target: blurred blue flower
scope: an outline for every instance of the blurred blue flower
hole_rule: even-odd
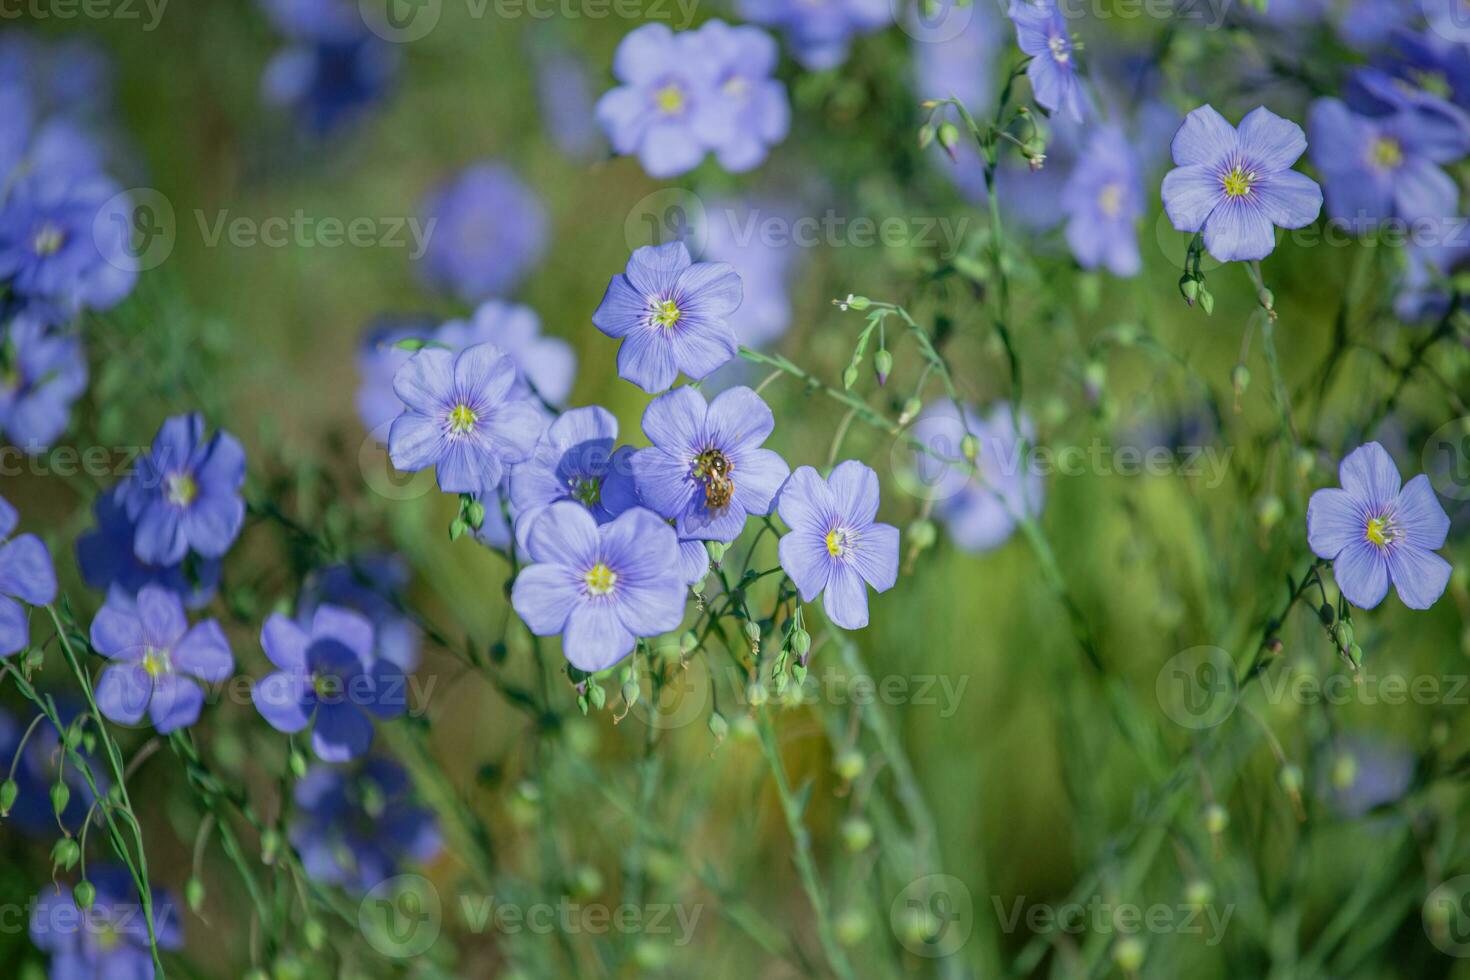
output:
[[[1290,169],[1308,145],[1300,126],[1260,107],[1247,114],[1237,130],[1208,104],[1191,111],[1175,136],[1171,147],[1176,168],[1164,177],[1162,193],[1166,211],[1176,230],[1203,233],[1205,248],[1219,261],[1258,260],[1269,254],[1275,247],[1273,226],[1301,228],[1315,221],[1323,203],[1321,188],[1308,177]]]
[[[456,352],[476,344],[491,343],[504,353],[517,368],[517,376],[511,393],[516,397],[537,396],[554,405],[563,404],[571,394],[576,372],[576,354],[571,345],[562,339],[542,335],[540,318],[529,306],[493,300],[480,304],[469,319],[447,321],[433,335],[434,341]]]
[[[706,219],[695,234],[703,239],[701,261],[727,263],[742,281],[742,303],[728,319],[738,343],[754,348],[764,348],[783,336],[791,323],[792,311],[788,285],[799,258],[799,250],[789,235],[794,218],[787,209],[779,205],[722,201],[706,208]],[[765,225],[772,220],[780,230],[772,234]]]
[[[240,493],[245,479],[246,458],[242,445],[223,429],[206,441],[203,415],[195,413],[170,418],[163,423],[148,453],[139,458],[137,472],[123,483],[121,493],[129,519],[136,524],[134,547],[136,558],[150,565],[167,566],[180,564],[191,550],[206,559],[219,559],[231,548],[243,525],[245,505]]]
[[[578,160],[591,160],[605,153],[604,139],[596,121],[592,79],[585,63],[574,54],[558,47],[550,51],[534,50],[539,106],[546,120],[545,131],[563,154]]]
[[[732,174],[751,170],[764,160],[770,147],[784,140],[789,130],[791,110],[784,84],[771,78],[780,58],[775,39],[760,29],[748,26],[733,27],[719,20],[710,20],[694,33],[714,67],[709,115],[705,119],[711,129],[701,134],[712,147],[721,166]]]
[[[130,873],[122,866],[94,863],[88,867],[87,879],[95,889],[92,905],[84,910],[76,903],[71,886],[46,885],[31,905],[29,936],[35,946],[52,957],[49,974],[55,980],[83,980],[87,978],[150,978],[154,976],[148,920]],[[171,896],[162,890],[150,889],[153,932],[160,950],[177,951],[184,946],[179,913]]]
[[[114,596],[133,597],[146,585],[157,585],[177,593],[188,608],[197,609],[207,605],[216,594],[222,565],[218,559],[191,558],[182,563],[164,566],[150,565],[138,559],[134,547],[137,527],[129,517],[123,500],[125,487],[119,484],[98,495],[92,504],[97,527],[78,536],[76,544],[77,561],[84,580],[92,588]]]
[[[8,502],[0,497],[0,657],[9,656],[24,650],[29,644],[29,622],[23,603],[33,606],[44,606],[54,601],[57,593],[57,583],[49,549],[33,533],[10,538],[18,523],[18,514]]]
[[[750,387],[728,389],[707,403],[700,393],[686,385],[655,397],[645,410],[642,429],[654,445],[636,452],[631,462],[639,496],[656,514],[674,521],[680,538],[732,542],[740,535],[749,516],[770,514],[776,495],[791,472],[788,465],[776,452],[761,447],[775,427],[772,410]]]
[[[1105,267],[1116,276],[1126,277],[1136,275],[1141,267],[1136,225],[1144,210],[1140,167],[1133,150],[1120,129],[1105,125],[1095,131],[1062,192],[1062,205],[1070,214],[1066,232],[1067,241],[1079,264],[1088,269]]]
[[[88,372],[80,341],[76,336],[59,330],[50,330],[37,318],[23,312],[14,316],[0,332],[0,438],[31,453],[48,449],[67,428],[72,405],[86,389]]]
[[[548,220],[539,198],[507,166],[492,161],[470,166],[428,196],[421,210],[425,217],[428,240],[418,268],[427,284],[470,304],[510,293],[539,261],[548,241]]]
[[[1465,270],[1470,264],[1470,237],[1466,237],[1470,219],[1460,215],[1447,223],[1450,233],[1437,241],[1417,243],[1411,237],[1402,250],[1407,264],[1394,301],[1395,314],[1407,323],[1416,323],[1443,317],[1450,307],[1452,289],[1448,280],[1454,274]]]
[[[129,202],[116,185],[104,177],[38,173],[16,181],[0,210],[0,281],[4,281],[19,302],[34,307],[41,315],[59,319],[85,309],[106,310],[121,301],[132,289],[138,276],[129,251],[131,232]]]
[[[890,0],[809,0],[802,2],[787,0],[739,0],[737,11],[742,18],[783,31],[802,66],[814,71],[835,68],[846,60],[852,40],[858,36],[880,30],[893,22],[893,7]]]
[[[434,812],[414,802],[409,781],[402,767],[386,759],[373,757],[349,771],[320,764],[313,765],[292,790],[296,808],[289,831],[289,840],[300,855],[306,874],[317,882],[365,893],[399,872],[405,864],[421,865],[434,859],[443,847]]]
[[[369,554],[355,558],[348,563],[333,565],[312,573],[303,586],[297,608],[297,622],[307,629],[316,609],[325,604],[357,612],[369,620],[374,630],[374,655],[400,667],[406,672],[414,670],[419,662],[421,631],[395,600],[407,587],[410,579],[409,568],[402,558],[393,554]]]
[[[1318,557],[1332,561],[1335,579],[1344,597],[1355,606],[1368,610],[1378,605],[1386,595],[1391,580],[1404,604],[1411,609],[1427,609],[1444,593],[1452,566],[1435,552],[1445,544],[1450,522],[1426,475],[1420,473],[1404,486],[1394,460],[1378,442],[1370,442],[1356,449],[1342,460],[1339,471],[1341,487],[1317,490],[1310,499],[1307,515],[1308,543]]]
[[[569,500],[585,507],[599,524],[604,524],[640,502],[630,461],[633,450],[629,446],[617,447],[618,426],[616,418],[603,407],[590,406],[569,410],[556,419],[543,434],[531,458],[513,468],[509,477],[510,498],[517,512],[515,532],[519,549],[526,550],[530,527],[552,503]]]
[[[1032,56],[1026,70],[1036,102],[1050,112],[1068,117],[1081,123],[1086,112],[1086,99],[1078,72],[1075,50],[1067,22],[1053,0],[1012,0],[1008,13],[1015,26],[1018,46],[1024,54]]]
[[[442,348],[424,348],[404,365],[395,378],[395,391],[407,407],[392,425],[389,436],[389,454],[394,467],[403,472],[418,472],[435,466],[438,485],[444,493],[487,494],[497,489],[508,467],[529,458],[546,423],[538,405],[531,399],[515,397],[512,390],[518,375],[513,361],[492,344],[477,344],[454,354]]]
[[[694,263],[682,241],[665,245],[640,247],[631,255],[626,271],[612,278],[602,301],[592,318],[595,326],[606,335],[623,340],[618,356],[618,375],[652,394],[668,389],[681,372],[694,380],[702,379],[736,356],[739,347],[728,320],[742,302],[742,282],[730,265],[720,262]]]
[[[160,586],[146,585],[134,599],[121,595],[111,595],[91,624],[90,636],[93,649],[112,662],[102,673],[96,687],[96,699],[100,712],[112,722],[127,725],[137,724],[146,712],[159,735],[192,725],[198,720],[205,699],[201,684],[222,683],[233,674],[234,663],[229,644],[217,620],[209,619],[190,626],[179,595]]]
[[[392,86],[399,65],[397,49],[374,35],[368,35],[345,42],[296,42],[277,53],[268,64],[262,76],[262,93],[267,103],[293,112],[304,129],[316,135],[326,135],[362,116],[364,111],[383,99]]]
[[[1019,518],[1038,518],[1044,506],[1046,490],[1042,475],[1031,465],[1029,451],[1035,440],[1035,426],[1024,412],[1017,419],[1008,403],[998,403],[983,417],[974,407],[945,401],[930,404],[913,427],[910,434],[930,450],[915,453],[914,461],[921,494],[935,501],[934,513],[946,526],[955,543],[963,550],[979,553],[995,549],[1007,541],[1015,531]],[[962,445],[966,433],[975,436],[977,449],[973,471],[963,458]]]
[[[571,502],[553,503],[529,530],[530,564],[516,577],[512,593],[512,606],[534,635],[563,635],[563,653],[574,667],[590,673],[608,669],[633,651],[635,638],[655,636],[676,629],[682,620],[687,589],[680,575],[678,545],[674,530],[651,511],[636,506],[600,527],[586,508]]]
[[[372,622],[358,613],[330,605],[318,606],[307,628],[278,613],[272,614],[261,631],[261,646],[277,670],[256,682],[251,697],[261,716],[277,731],[296,734],[312,724],[311,744],[316,757],[329,762],[345,762],[367,753],[373,738],[372,718],[393,718],[408,709],[404,673],[398,665],[376,656]]]
[[[371,433],[390,424],[403,411],[403,405],[393,390],[393,380],[399,369],[412,357],[413,351],[396,346],[401,340],[433,340],[438,325],[433,317],[425,316],[383,316],[369,324],[359,345],[356,360],[360,382],[355,398],[357,412],[365,428]]]
[[[924,16],[917,3],[905,30],[913,39],[911,45],[915,95],[924,100],[954,97],[978,118],[988,113],[994,97],[996,60],[1002,45],[1000,25],[991,6],[984,3],[961,4],[946,0],[937,16]]]
[[[889,590],[896,582],[899,558],[899,533],[896,527],[875,521],[879,505],[879,485],[876,472],[858,461],[848,460],[835,467],[827,480],[810,466],[799,467],[780,491],[777,505],[780,516],[791,530],[779,540],[780,565],[798,589],[803,602],[810,602],[822,593],[827,617],[834,625],[847,630],[866,628],[869,618],[867,586],[880,593]]]
[[[37,118],[66,116],[79,119],[100,116],[111,102],[114,86],[112,61],[95,41],[82,37],[46,38],[15,29],[0,33],[0,90],[13,89],[23,92]]]
[[[1470,132],[1458,140],[1448,140],[1432,126],[1426,131],[1422,115],[1407,109],[1376,118],[1355,114],[1341,101],[1330,97],[1313,102],[1309,115],[1313,161],[1324,180],[1328,214],[1360,232],[1379,220],[1396,217],[1411,221],[1436,218],[1449,219],[1458,213],[1459,190],[1455,182],[1439,165],[1459,161],[1470,147]]]

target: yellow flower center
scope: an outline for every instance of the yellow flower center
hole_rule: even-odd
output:
[[[655,95],[656,104],[660,112],[666,115],[676,115],[682,112],[686,103],[685,96],[681,88],[674,84],[670,83],[658,90]]]
[[[679,310],[679,306],[672,299],[667,299],[662,302],[653,304],[653,325],[666,330],[672,330],[674,326],[684,314]]]
[[[1048,45],[1053,58],[1058,64],[1067,64],[1070,59],[1070,46],[1067,38],[1060,35],[1054,35],[1049,38]]]
[[[178,507],[188,507],[196,498],[198,494],[197,484],[190,474],[181,472],[169,475],[166,479],[165,493],[167,501],[171,504]]]
[[[1117,183],[1110,183],[1103,187],[1098,196],[1098,206],[1104,215],[1111,217],[1116,217],[1121,209],[1123,193],[1123,187]]]
[[[142,665],[146,673],[151,677],[156,678],[161,675],[171,672],[172,668],[171,662],[167,651],[149,647],[145,651],[142,661]]]
[[[119,930],[111,923],[94,926],[95,943],[101,952],[109,952],[116,948],[121,942],[121,936]]]
[[[589,593],[595,596],[607,595],[613,591],[618,577],[605,563],[599,562],[585,574],[585,580]]]
[[[1385,547],[1392,538],[1392,530],[1388,517],[1373,517],[1366,523],[1365,534],[1368,541],[1379,547]]]
[[[50,222],[45,222],[36,232],[32,241],[33,252],[39,256],[50,256],[59,251],[65,243],[65,233],[61,228]]]
[[[849,552],[853,545],[853,537],[847,529],[838,527],[831,530],[826,536],[825,543],[830,555],[835,558],[841,558]]]
[[[311,681],[313,690],[319,699],[330,701],[340,696],[344,686],[342,680],[338,675],[330,673],[313,674]]]
[[[1222,186],[1227,196],[1234,198],[1242,197],[1249,194],[1256,179],[1255,173],[1245,171],[1238,165],[1223,177]]]
[[[1374,140],[1370,152],[1370,163],[1379,170],[1393,170],[1399,167],[1403,161],[1403,154],[1401,145],[1396,139],[1389,137],[1380,137]]]
[[[590,507],[597,505],[600,501],[600,480],[596,478],[589,478],[576,480],[571,495],[585,506]]]
[[[476,426],[477,416],[475,412],[465,404],[459,404],[451,411],[449,419],[451,431],[456,434],[461,434],[469,432]]]

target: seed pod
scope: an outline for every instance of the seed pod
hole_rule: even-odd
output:
[[[83,879],[77,883],[73,890],[74,899],[78,907],[84,911],[90,909],[94,903],[96,892],[95,888],[90,881]]]
[[[0,816],[8,816],[10,810],[18,796],[18,785],[14,779],[7,779],[0,786]]]
[[[70,789],[66,784],[58,782],[51,787],[50,794],[54,814],[59,817],[66,809],[70,800]]]

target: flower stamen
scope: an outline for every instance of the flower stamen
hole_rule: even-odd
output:
[[[614,590],[618,576],[603,562],[599,562],[585,574],[584,579],[589,593],[594,596],[601,596],[609,594]]]

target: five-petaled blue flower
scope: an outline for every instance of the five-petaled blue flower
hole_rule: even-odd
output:
[[[50,976],[56,980],[82,980],[86,978],[152,978],[154,974],[148,922],[131,875],[124,867],[108,864],[90,864],[86,878],[94,887],[93,903],[84,910],[76,903],[71,886],[46,885],[31,906],[29,937],[36,947],[51,955]],[[183,947],[181,917],[171,895],[158,889],[151,889],[151,906],[154,935],[160,950],[173,951]]]
[[[811,466],[798,467],[782,489],[777,501],[778,514],[791,530],[779,540],[779,563],[807,603],[822,593],[828,619],[842,629],[860,629],[869,624],[867,586],[881,593],[892,587],[897,579],[899,555],[899,533],[896,527],[875,520],[879,504],[879,487],[876,472],[859,462],[850,460],[839,464],[825,481]]]
[[[1078,72],[1075,47],[1065,18],[1053,0],[1012,0],[1007,14],[1015,25],[1018,47],[1031,58],[1026,70],[1037,103],[1052,113],[1058,113],[1081,123],[1086,112],[1086,99]]]
[[[0,334],[0,438],[32,453],[48,449],[65,430],[68,425],[72,403],[85,391],[88,373],[80,342],[74,335],[58,330],[50,330],[36,317],[20,312]]]
[[[680,574],[677,536],[671,526],[643,507],[632,508],[601,527],[584,507],[567,501],[551,505],[529,531],[529,553],[533,562],[516,577],[511,604],[534,635],[563,635],[563,653],[573,666],[590,673],[610,668],[632,651],[636,638],[656,636],[679,627],[688,590]]]
[[[774,429],[774,416],[767,404],[748,387],[730,388],[708,403],[695,389],[684,386],[657,397],[645,410],[642,427],[654,446],[637,451],[632,462],[639,495],[652,510],[675,522],[680,538],[730,542],[739,537],[749,515],[769,515],[776,495],[790,473],[789,466],[776,452],[761,447]]]
[[[1334,575],[1341,592],[1354,606],[1370,610],[1384,599],[1391,579],[1406,607],[1426,610],[1442,595],[1451,574],[1451,565],[1435,552],[1445,544],[1450,522],[1426,475],[1417,475],[1405,486],[1391,457],[1378,442],[1369,442],[1343,458],[1338,471],[1342,487],[1317,490],[1310,498],[1307,515],[1308,542],[1316,556],[1333,561]]]
[[[373,624],[358,613],[326,604],[317,608],[307,629],[276,612],[266,621],[261,634],[262,648],[278,670],[261,679],[251,690],[257,710],[273,728],[286,733],[299,732],[314,722],[311,741],[314,753],[325,762],[343,762],[365,754],[373,739],[372,717],[395,718],[408,708],[403,671],[398,665],[375,656]]]
[[[615,416],[598,405],[568,410],[547,428],[530,460],[513,467],[509,479],[510,497],[516,512],[515,541],[523,551],[527,546],[530,527],[552,503],[569,500],[583,505],[601,525],[639,503],[631,462],[632,447],[617,447],[618,425]]]
[[[190,627],[179,594],[155,585],[143,586],[135,600],[123,595],[112,595],[91,623],[91,645],[112,663],[103,672],[96,688],[96,701],[103,715],[116,723],[134,725],[147,713],[154,727],[162,735],[197,722],[205,699],[201,683],[221,683],[233,673],[233,659],[227,639],[217,621],[210,619]]]
[[[36,607],[49,604],[56,599],[57,583],[50,553],[44,544],[35,535],[27,534],[8,540],[18,523],[17,511],[0,497],[0,657],[13,655],[25,649],[29,643],[29,621],[22,602]]]
[[[1175,168],[1164,177],[1162,193],[1166,211],[1176,230],[1204,233],[1204,246],[1218,261],[1259,260],[1270,254],[1275,245],[1273,226],[1291,229],[1302,228],[1314,221],[1322,208],[1322,192],[1316,182],[1291,168],[1308,146],[1304,133],[1298,125],[1259,106],[1243,119],[1238,130],[1207,104],[1190,112],[1171,143]]]
[[[640,247],[631,256],[625,273],[613,277],[602,301],[592,318],[597,328],[610,337],[623,339],[618,356],[618,375],[653,394],[671,387],[680,372],[695,380],[702,379],[737,355],[738,345],[728,319],[741,304],[742,284],[734,269],[726,263],[694,262],[682,241],[664,245]]]
[[[1135,276],[1142,267],[1135,224],[1144,211],[1141,172],[1136,154],[1121,131],[1108,125],[1095,131],[1062,191],[1062,203],[1069,215],[1066,236],[1070,248],[1080,265],[1088,269],[1104,267],[1119,277]]]
[[[188,608],[202,608],[214,597],[220,577],[221,563],[219,559],[198,559],[193,562],[163,566],[151,565],[138,559],[134,550],[136,526],[128,516],[122,499],[125,484],[120,484],[96,496],[93,505],[96,527],[78,537],[76,544],[77,561],[84,580],[91,588],[105,592],[109,595],[135,596],[144,585],[155,584],[178,593]]]
[[[395,376],[395,392],[407,408],[393,423],[389,435],[389,456],[398,470],[413,473],[435,466],[439,488],[445,493],[488,494],[497,489],[507,466],[529,459],[545,423],[539,407],[532,399],[511,397],[518,377],[515,363],[492,344],[477,344],[455,354],[441,348],[424,348],[408,361]]]
[[[0,211],[0,281],[7,281],[14,298],[47,316],[73,315],[83,309],[105,310],[119,303],[132,289],[138,276],[131,252],[131,206],[118,187],[104,176],[50,173],[27,175],[10,188]]]
[[[506,165],[488,160],[468,167],[429,196],[422,208],[424,223],[420,273],[431,286],[470,304],[510,293],[539,262],[548,240],[548,219],[539,197]]]
[[[367,892],[397,873],[404,864],[422,864],[430,861],[441,851],[442,841],[433,811],[414,803],[408,778],[401,766],[385,758],[370,757],[355,769],[344,770],[323,764],[314,764],[292,790],[296,808],[288,836],[300,856],[305,873],[318,883],[343,887],[356,892]]]
[[[221,558],[234,543],[244,523],[245,505],[240,493],[245,477],[246,456],[240,442],[223,429],[206,441],[203,415],[196,413],[166,419],[147,454],[139,458],[136,472],[121,485],[120,493],[129,519],[135,523],[134,551],[139,560],[150,565],[167,566],[179,564],[191,550],[204,558]]]

